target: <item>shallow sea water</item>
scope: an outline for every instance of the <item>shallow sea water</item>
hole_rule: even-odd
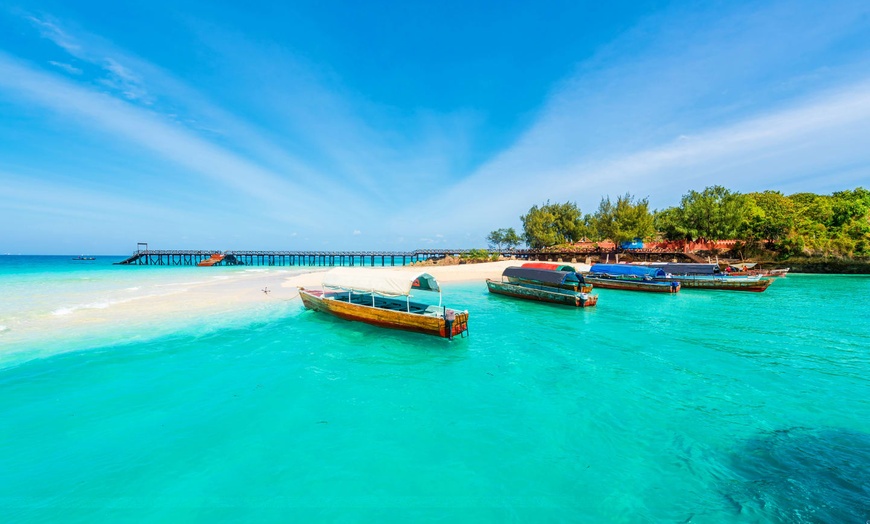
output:
[[[304,310],[297,298],[270,313],[205,330],[202,323],[148,339],[47,353],[0,368],[0,509],[7,522],[142,522],[289,521],[390,522],[863,522],[870,518],[870,325],[870,277],[789,275],[761,294],[685,290],[673,297],[601,289],[598,307],[578,310],[488,295],[484,284],[445,284],[445,305],[470,310],[470,337],[453,342],[347,322]],[[0,285],[21,290],[21,274],[8,269],[0,272]],[[70,271],[41,271],[44,286],[70,277]],[[142,268],[124,268],[120,285]]]

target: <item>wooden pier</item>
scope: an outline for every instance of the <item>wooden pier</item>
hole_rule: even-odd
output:
[[[427,249],[408,252],[392,251],[231,251],[209,250],[145,250],[138,250],[128,258],[117,264],[128,265],[169,266],[194,266],[216,254],[223,255],[223,260],[217,265],[329,267],[344,266],[350,267],[359,266],[405,266],[422,261],[467,255],[472,250],[462,249]],[[514,250],[488,251],[491,256],[497,254],[522,261],[527,260],[583,262],[589,259],[614,262],[627,255],[633,259],[649,260],[649,255],[681,259],[688,258],[693,261],[702,261],[699,257],[691,256],[678,252],[646,252],[642,250],[601,249],[582,251],[560,252],[528,249]]]
[[[150,250],[147,243],[138,243],[136,252],[117,264],[126,265],[171,266],[195,266],[217,255],[222,255],[222,261],[207,265],[282,266],[324,267],[345,266],[349,267],[360,266],[404,266],[433,259],[437,260],[449,257],[461,257],[470,253],[470,249],[422,249],[408,252],[394,251],[240,251],[200,250]],[[489,256],[498,255],[522,261],[535,260],[572,263],[590,260],[601,261],[618,261],[620,256],[647,261],[666,258],[687,259],[697,262],[704,260],[690,253],[657,249],[628,249],[595,247],[565,251],[525,249],[488,250]]]
[[[384,251],[232,251],[206,250],[152,250],[146,249],[137,251],[119,264],[126,265],[191,266],[211,258],[214,254],[221,254],[225,257],[220,265],[268,266],[370,266],[403,266],[427,260],[444,258],[448,256],[457,257],[469,253],[470,250],[417,250],[412,252]],[[518,255],[523,259],[529,256]]]

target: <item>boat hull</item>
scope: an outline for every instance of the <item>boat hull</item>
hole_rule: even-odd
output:
[[[585,283],[578,286],[567,284],[561,284],[545,287],[557,287],[564,290],[576,292],[589,293],[592,291],[593,287],[590,283]],[[538,281],[512,277],[509,278],[509,283],[520,285],[530,285],[534,286],[539,285],[545,285]]]
[[[745,277],[717,277],[695,276],[689,275],[687,276],[674,276],[667,279],[658,279],[659,281],[666,282],[676,281],[680,283],[682,288],[722,290],[756,292],[763,292],[772,284],[772,279]]]
[[[596,287],[601,288],[635,291],[666,293],[674,293],[679,292],[681,286],[679,282],[662,282],[612,278],[601,278],[588,276],[584,277],[586,281],[592,284]]]
[[[455,312],[455,319],[452,325],[452,335],[448,332],[446,320],[441,316],[434,316],[391,310],[365,305],[350,303],[325,296],[321,291],[300,289],[299,294],[304,306],[308,309],[325,313],[347,320],[361,322],[381,327],[419,333],[446,338],[460,335],[467,330],[468,312]]]
[[[498,282],[487,279],[486,283],[489,290],[492,293],[509,296],[522,299],[552,303],[578,307],[589,307],[597,305],[598,295],[589,295],[585,293],[549,291],[545,289],[533,288],[510,283]]]

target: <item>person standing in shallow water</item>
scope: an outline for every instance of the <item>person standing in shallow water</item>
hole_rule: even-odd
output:
[[[452,327],[455,320],[455,311],[451,309],[446,309],[444,318],[446,322],[446,328],[448,339],[452,340],[453,336],[452,331]]]

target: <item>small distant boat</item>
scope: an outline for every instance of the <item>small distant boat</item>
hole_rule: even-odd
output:
[[[208,267],[218,265],[224,261],[225,255],[218,253],[214,253],[210,258],[200,261],[196,266],[204,267]]]
[[[468,311],[457,311],[443,306],[440,286],[433,276],[424,272],[411,272],[365,268],[337,268],[323,274],[322,289],[311,289],[299,288],[299,293],[305,307],[311,310],[327,313],[346,320],[362,322],[382,327],[415,332],[451,339],[455,336],[467,333]],[[413,300],[412,291],[438,292],[438,305]]]
[[[508,267],[504,271],[500,282],[488,279],[486,281],[489,292],[523,299],[567,305],[577,307],[591,307],[597,304],[598,296],[582,290],[587,285],[582,275],[575,272],[523,267]]]
[[[726,273],[731,276],[751,276],[774,277],[785,277],[791,268],[771,269],[756,269],[756,263],[740,263],[731,265],[726,269]]]
[[[603,288],[638,291],[669,293],[676,293],[680,291],[681,285],[679,281],[655,280],[656,279],[665,279],[667,275],[662,269],[654,267],[635,266],[628,264],[596,264],[591,267],[590,272],[584,275],[585,279],[596,287]]]
[[[92,257],[84,256],[80,256],[72,257],[72,260],[77,261],[94,261],[96,257]]]

